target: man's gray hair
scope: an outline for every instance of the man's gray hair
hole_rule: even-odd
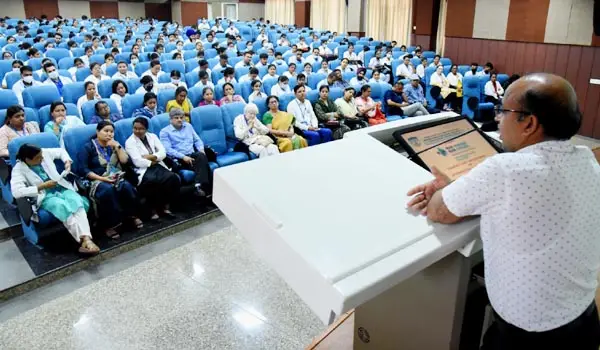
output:
[[[184,116],[185,114],[182,109],[176,108],[170,109],[169,116],[171,119],[176,116]]]

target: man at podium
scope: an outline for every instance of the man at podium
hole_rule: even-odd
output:
[[[507,90],[503,104],[496,109],[499,131],[506,153],[493,155],[451,184],[445,175],[433,169],[435,180],[412,189],[407,195],[414,196],[407,205],[436,222],[453,224],[468,216],[481,215],[480,229],[484,252],[486,289],[494,314],[494,322],[485,335],[482,349],[598,349],[600,342],[600,324],[594,299],[600,265],[600,216],[597,210],[600,206],[600,166],[589,149],[571,144],[569,139],[576,134],[581,124],[581,118],[574,89],[565,79],[551,74],[532,74],[519,79]]]

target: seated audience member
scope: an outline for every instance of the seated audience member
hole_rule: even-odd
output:
[[[128,218],[136,228],[142,228],[144,223],[135,215],[138,202],[135,187],[130,181],[137,182],[137,178],[130,179],[124,170],[130,160],[126,151],[114,138],[114,126],[111,122],[100,121],[96,128],[96,136],[80,148],[77,156],[79,175],[91,181],[89,196],[92,203],[92,207],[97,216],[97,225],[104,230],[105,234],[110,238],[118,238],[119,234],[116,230],[123,222],[124,218]]]
[[[327,61],[323,61],[322,63],[321,61],[321,65],[320,69],[316,72],[319,74],[329,75],[332,71],[329,67],[329,65]]]
[[[331,88],[335,87],[334,84],[336,83],[337,79],[337,75],[333,72],[332,72],[324,79],[318,82],[316,87],[318,88],[316,89],[320,89],[321,86],[327,86]]]
[[[458,72],[458,65],[452,65],[449,73],[446,77],[448,81],[450,90],[451,91],[447,98],[448,98],[451,108],[456,111],[460,114],[461,109],[462,105],[462,90],[463,92],[462,84],[463,78],[462,74]]]
[[[366,76],[365,78],[366,69],[362,68],[358,68],[357,75],[350,80],[349,84],[353,86],[356,86],[361,87],[366,84],[368,83]]]
[[[136,73],[128,70],[128,66],[126,62],[124,61],[120,61],[117,65],[117,71],[112,77],[112,79],[118,79],[122,80],[131,79],[138,79],[138,77]]]
[[[437,103],[436,108],[442,108],[443,110],[450,111],[452,110],[449,105],[449,101],[448,97],[451,91],[449,87],[449,83],[443,72],[443,66],[438,65],[435,72],[431,75],[430,80],[430,85],[440,88],[440,98],[437,99]]]
[[[208,87],[214,89],[214,85],[209,79],[208,73],[205,71],[199,71],[198,76],[199,74],[199,81],[193,86],[196,87],[204,88]]]
[[[188,98],[188,93],[186,87],[178,87],[175,91],[175,95],[173,100],[168,101],[166,107],[166,113],[170,112],[171,109],[176,108],[181,109],[184,113],[185,121],[189,123],[190,121],[191,111],[193,107],[190,100]]]
[[[202,94],[202,100],[199,104],[198,107],[202,106],[211,105],[221,106],[221,102],[219,100],[215,100],[214,97],[214,91],[211,87],[207,87],[203,89]]]
[[[78,69],[85,68],[86,66],[84,62],[81,58],[75,58],[74,61],[74,66],[70,68],[67,69],[67,70],[70,74],[73,82],[77,81],[76,78],[76,74]]]
[[[291,79],[292,78],[296,78],[297,75],[296,70],[296,65],[295,63],[291,63],[288,67],[288,70],[282,74],[282,75],[287,77]]]
[[[58,91],[61,98],[63,94],[63,89],[64,85],[69,84],[73,82],[70,78],[60,76],[58,71],[55,65],[51,62],[45,64],[43,68],[47,78],[44,82],[44,84],[54,86],[56,87]]]
[[[109,66],[113,64],[114,64],[114,58],[111,53],[106,53],[104,57],[104,62],[101,66],[102,75],[103,74],[107,74],[106,71]]]
[[[83,116],[82,110],[82,106],[88,101],[100,100],[101,98],[96,89],[96,85],[94,82],[88,81],[89,82],[85,82],[84,87],[85,94],[78,99],[77,103],[77,107],[79,111],[79,115]]]
[[[298,43],[296,44],[298,49],[299,50],[303,52],[309,51],[308,50],[308,45],[306,42],[304,37],[302,35],[299,39]]]
[[[150,119],[160,114],[165,113],[162,107],[158,106],[157,98],[156,94],[152,93],[153,92],[149,92],[145,94],[144,93],[143,106],[134,110],[132,117],[137,118],[142,116]]]
[[[425,79],[425,67],[426,69],[428,65],[427,62],[427,58],[422,58],[421,60],[421,64],[418,65],[416,69],[416,73],[420,78],[421,79]],[[411,76],[407,77],[409,80],[412,75],[411,73]]]
[[[358,56],[355,52],[354,50],[355,48],[353,44],[349,44],[347,50],[348,51],[345,51],[342,58],[345,58],[349,60],[352,65],[357,65],[357,61],[359,61]]]
[[[306,81],[306,76],[303,74],[305,73],[299,73],[297,77],[297,85],[301,85],[305,87],[305,92],[308,92],[312,90],[307,84]]]
[[[290,57],[288,60],[288,65],[293,63],[297,65],[297,66],[301,66],[305,63],[304,60],[302,53],[303,52],[298,52],[294,55],[290,56]]]
[[[386,65],[386,61],[381,57],[382,55],[381,50],[376,50],[375,55],[370,61],[368,65],[368,67],[374,70],[379,70],[382,74],[381,78],[385,83],[389,82],[389,80],[388,73],[392,71],[390,67]]]
[[[141,86],[136,90],[135,94],[144,94],[148,92],[152,92],[156,94],[161,90],[170,89],[175,89],[175,86],[171,83],[156,83],[152,77],[148,75],[142,77],[140,80]]]
[[[295,118],[292,114],[279,110],[279,99],[275,96],[269,96],[266,101],[268,109],[263,116],[262,121],[268,127],[271,132],[277,139],[277,145],[280,152],[286,152],[301,148],[307,147],[307,143],[304,138],[296,134],[294,130]]]
[[[471,62],[470,70],[466,72],[465,73],[464,77],[473,76],[478,76],[477,67],[478,69],[478,63],[474,62],[472,64]]]
[[[410,117],[429,114],[428,112],[421,103],[409,103],[407,98],[403,91],[405,85],[398,79],[391,90],[386,91],[383,99],[387,115],[402,116]]]
[[[403,63],[399,65],[398,66],[396,70],[395,74],[398,79],[409,79],[415,72],[414,68],[410,60],[412,59],[412,55],[406,55],[403,59]]]
[[[248,146],[249,151],[261,158],[268,156],[274,155],[279,153],[279,149],[274,143],[273,139],[267,135],[270,131],[256,116],[258,113],[258,108],[254,103],[249,103],[244,108],[244,114],[236,117],[233,124],[236,138]]]
[[[61,148],[48,148],[42,149],[32,144],[25,144],[20,147],[16,156],[17,162],[12,170],[11,182],[11,190],[15,198],[27,197],[34,200],[34,210],[43,209],[49,212],[61,222],[79,245],[79,254],[92,255],[99,253],[99,249],[92,240],[91,231],[86,212],[89,207],[88,199],[79,195],[73,184],[61,177],[55,165],[55,160],[60,160],[64,163],[65,171],[70,171],[72,162],[66,151]]]
[[[313,75],[312,64],[309,63],[305,63],[304,66],[303,74],[308,78],[312,73]]]
[[[171,81],[169,82],[174,86],[172,87],[176,89],[180,87],[183,87],[187,89],[187,85],[186,82],[181,80],[182,75],[180,71],[176,70],[172,70],[170,74]]]
[[[345,58],[341,60],[340,65],[336,70],[340,70],[343,73],[349,72],[353,72],[354,70],[350,64],[348,59]]]
[[[376,102],[370,97],[371,93],[371,87],[368,85],[363,85],[361,89],[361,94],[355,99],[355,103],[359,112],[359,116],[367,119],[370,125],[376,125],[381,124],[387,122],[387,121],[380,108],[382,103]]]
[[[280,75],[276,74],[276,66],[272,64],[270,64],[267,69],[267,74],[261,79],[264,81],[268,79],[278,79]]]
[[[117,113],[111,113],[110,106],[104,101],[101,100],[95,103],[95,110],[96,114],[92,118],[90,121],[90,124],[99,123],[103,121],[107,122],[111,122],[113,123],[117,121],[122,119],[121,115]]]
[[[125,118],[129,118],[131,116],[123,116],[122,107],[122,100],[128,93],[128,89],[127,85],[124,81],[120,80],[114,80],[112,86],[112,93],[109,98],[114,101],[117,106],[120,115]]]
[[[278,83],[272,86],[271,91],[271,95],[273,95],[279,97],[283,94],[287,93],[291,93],[291,90],[289,86],[289,81],[288,77],[281,75],[278,79]]]
[[[173,218],[174,216],[169,208],[171,202],[179,192],[180,182],[178,175],[168,169],[166,165],[163,161],[166,157],[166,151],[159,139],[155,134],[148,132],[148,119],[141,117],[137,117],[133,123],[133,133],[127,140],[125,144],[126,151],[131,159],[138,177],[138,184],[137,188],[140,196],[146,198],[152,211],[151,220],[158,220],[160,215]]]
[[[6,111],[6,116],[4,121],[4,125],[0,128],[0,157],[9,157],[8,146],[9,142],[14,139],[23,136],[39,133],[40,131],[39,126],[37,122],[25,122],[25,115],[23,107],[16,105],[12,105]]]
[[[212,175],[205,152],[205,148],[204,144],[193,128],[191,124],[184,121],[185,117],[183,111],[178,109],[172,109],[169,113],[171,123],[160,131],[160,140],[164,146],[168,157],[164,160],[176,173],[183,169],[193,170],[195,174],[195,195],[203,197],[211,191],[212,183]]]
[[[222,85],[226,83],[238,84],[235,78],[235,72],[233,68],[228,67],[224,69],[223,70],[223,76],[217,83],[217,85]]]
[[[158,78],[166,72],[161,71],[161,64],[159,60],[157,59],[153,59],[150,63],[150,68],[144,72],[141,76],[143,79],[146,75],[147,76],[151,77],[155,85],[159,84]]]
[[[22,61],[18,60],[14,60],[11,65],[12,67],[12,72],[19,73],[20,73],[20,68],[24,65]],[[7,89],[8,87],[6,79],[6,75],[9,73],[8,71],[2,80],[2,87],[3,89]]]
[[[259,56],[259,63],[258,61],[255,65],[256,68],[264,67],[267,67],[268,65],[268,54],[265,53],[261,53]]]
[[[436,54],[432,62],[429,66],[429,67],[433,67],[436,68],[440,65],[440,61],[441,57],[440,55]]]
[[[280,52],[276,52],[275,55],[275,59],[273,60],[273,64],[277,66],[287,66],[286,62],[284,61],[282,57],[282,53]]]
[[[237,63],[236,64],[234,67],[236,69],[240,68],[247,67],[249,68],[253,66],[252,59],[253,52],[249,51],[247,52],[245,52],[243,56],[243,59]]]
[[[342,113],[338,111],[338,109],[334,101],[329,98],[329,86],[324,85],[319,88],[319,98],[314,105],[314,111],[318,121],[328,128],[332,130],[333,139],[341,139],[344,133],[351,130],[350,128],[344,124],[342,119],[343,117]]]
[[[32,67],[28,66],[22,66],[20,69],[21,79],[14,84],[12,88],[13,91],[17,97],[20,106],[24,106],[22,94],[25,89],[34,86],[39,86],[43,84],[38,81],[34,80]]]
[[[295,126],[302,130],[304,132],[304,136],[307,140],[309,145],[314,145],[331,141],[332,139],[332,134],[331,130],[323,128],[319,128],[318,121],[311,104],[309,100],[306,99],[304,86],[296,86],[294,89],[295,99],[289,102],[287,108],[287,112],[292,114],[295,118]]]
[[[252,92],[249,96],[248,99],[248,103],[253,103],[255,99],[259,99],[266,98],[268,94],[266,94],[261,91],[262,89],[262,82],[258,80],[254,80],[251,84]]]
[[[229,83],[225,83],[223,86],[223,94],[225,95],[221,98],[220,103],[221,106],[225,104],[237,102],[241,102],[245,103],[245,101],[242,96],[238,95],[235,94],[235,92],[233,84]]]
[[[476,74],[479,76],[487,76],[494,72],[494,67],[492,63],[491,62],[487,62],[484,66],[484,69]]]
[[[221,54],[219,57],[219,63],[218,63],[210,70],[217,72],[224,70],[226,68],[232,68],[228,63],[228,56],[225,54]]]
[[[78,116],[67,115],[66,107],[64,103],[60,101],[54,101],[50,106],[50,114],[53,119],[45,124],[44,128],[44,132],[54,134],[58,139],[62,148],[63,144],[63,138],[64,132],[70,128],[82,126],[85,126],[85,124]]]
[[[487,102],[491,102],[495,105],[498,105],[502,103],[503,93],[504,95],[504,90],[501,85],[497,80],[497,73],[492,72],[490,76],[490,80],[486,83],[484,88],[485,100]]]
[[[380,71],[376,69],[377,70],[373,70],[373,74],[371,79],[370,79],[368,83],[370,84],[377,83],[377,84],[381,83],[385,83],[387,82],[383,80],[381,76],[381,72]]]
[[[339,111],[345,120],[345,124],[354,130],[360,128],[369,126],[365,119],[361,118],[355,103],[354,94],[355,96],[355,91],[353,87],[348,87],[344,89],[344,95],[334,101]]]
[[[100,81],[103,80],[108,80],[111,78],[106,75],[102,73],[101,67],[99,63],[95,62],[90,64],[90,69],[92,73],[92,74],[87,77],[84,81],[85,82],[92,82],[96,84],[96,87]]]
[[[429,113],[437,113],[440,111],[434,108],[430,108],[427,104],[427,101],[424,94],[424,91],[420,83],[420,79],[418,75],[413,74],[410,85],[404,87],[404,94],[407,98],[408,103],[412,104],[416,103],[420,103],[422,106],[426,108]]]
[[[259,72],[257,68],[253,67],[251,69],[250,67],[248,74],[242,76],[239,81],[241,83],[247,81],[252,81],[257,80],[261,81],[260,77],[258,76],[259,74]]]
[[[320,52],[318,48],[317,47],[312,49],[312,55],[308,56],[305,60],[305,62],[310,64],[313,65],[316,63],[316,64],[320,65],[323,60],[324,59],[320,56]]]

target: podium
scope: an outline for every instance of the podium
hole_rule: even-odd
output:
[[[407,191],[415,185],[431,180],[432,175],[370,134],[366,128],[341,140],[215,170],[213,200],[246,239],[258,255],[275,270],[325,324],[331,324],[344,313],[355,308],[354,349],[458,349],[462,319],[471,266],[481,260],[478,218],[451,225],[435,224],[407,210]],[[416,120],[406,119],[372,130],[384,135]]]

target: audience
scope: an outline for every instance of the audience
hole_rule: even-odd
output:
[[[175,99],[167,101],[166,110],[167,114],[171,110],[175,108],[182,110],[184,113],[185,121],[189,123],[190,122],[191,112],[193,108],[191,101],[188,98],[188,92],[186,88],[180,85],[175,91]]]
[[[74,83],[71,79],[67,77],[60,76],[58,71],[55,65],[51,61],[43,66],[45,74],[47,75],[47,79],[44,82],[44,84],[54,86],[56,87],[61,97],[63,96],[63,89],[64,85]]]
[[[262,90],[262,82],[259,80],[255,80],[251,82],[252,93],[249,95],[248,99],[248,103],[253,103],[255,99],[259,99],[266,98],[267,94],[263,93]]]
[[[85,94],[78,99],[77,104],[78,112],[79,110],[79,115],[83,116],[82,109],[83,106],[86,102],[91,101],[100,100],[101,98],[96,89],[96,84],[93,82],[89,81],[84,83],[84,88]]]
[[[107,237],[115,239],[120,237],[116,229],[127,219],[138,229],[143,227],[143,223],[137,216],[138,200],[135,188],[137,177],[128,176],[126,170],[129,166],[129,157],[126,151],[114,138],[114,126],[111,122],[101,121],[96,126],[96,135],[79,150],[77,158],[79,175],[90,180],[89,197],[93,211],[97,218],[97,225],[104,230]]]
[[[450,101],[448,97],[450,93],[449,83],[443,72],[443,66],[438,65],[434,74],[431,75],[430,80],[430,85],[436,87],[440,89],[439,95],[441,96],[441,99],[435,99],[439,102],[437,103],[436,108],[442,107],[443,110],[450,111],[452,110],[449,105]]]
[[[149,119],[166,112],[158,104],[157,99],[157,95],[151,92],[147,92],[149,93],[144,94],[143,102],[143,106],[134,110],[132,117],[136,118],[141,117],[145,117]]]
[[[273,95],[279,97],[283,94],[290,93],[291,93],[291,90],[289,86],[289,80],[287,76],[281,75],[278,79],[278,83],[272,86],[271,91],[271,95]]]
[[[234,86],[232,83],[225,83],[223,86],[223,91],[224,95],[221,99],[220,101],[220,105],[229,104],[227,103],[241,102],[245,103],[244,99],[240,95],[236,95],[235,93]]]
[[[407,98],[408,103],[412,104],[419,103],[428,110],[429,113],[437,113],[438,110],[428,107],[426,98],[425,97],[424,90],[420,83],[421,82],[419,76],[414,73],[411,78],[411,82],[409,86],[404,87],[404,94]]]
[[[18,105],[12,105],[6,111],[6,116],[4,121],[4,125],[0,128],[0,157],[9,157],[8,146],[10,141],[18,137],[39,133],[40,129],[38,123],[34,121],[26,122],[24,108]]]
[[[67,129],[86,125],[78,116],[67,115],[66,107],[64,103],[60,101],[54,101],[50,106],[50,114],[53,119],[45,124],[44,128],[44,132],[51,133],[55,135],[58,139],[62,147],[63,145],[63,137],[64,133]]]
[[[366,84],[368,83],[366,76],[365,78],[366,71],[367,70],[363,68],[359,68],[355,77],[352,78],[349,83],[350,85],[355,86],[361,87]]]
[[[291,63],[288,67],[288,70],[282,74],[282,75],[287,77],[291,79],[292,78],[296,78],[297,76],[296,69],[296,65],[295,63]]]
[[[360,116],[367,119],[370,125],[376,125],[384,123],[387,121],[381,110],[381,102],[376,102],[370,97],[371,93],[371,87],[368,85],[363,85],[360,90],[361,94],[355,99],[355,103],[358,110]]]
[[[500,83],[497,80],[497,73],[493,72],[490,75],[490,81],[486,82],[484,89],[485,99],[486,102],[491,102],[495,105],[498,105],[502,103],[503,93],[504,95],[504,90]]]
[[[413,67],[411,62],[409,61],[412,59],[412,55],[406,55],[403,59],[403,63],[399,65],[398,66],[395,74],[398,79],[409,79],[415,72],[414,67]],[[424,72],[423,70],[423,74],[424,76]]]
[[[253,153],[260,158],[278,154],[279,152],[278,146],[275,145],[274,137],[268,136],[270,134],[270,130],[256,117],[258,113],[258,107],[252,103],[248,103],[244,108],[244,114],[236,117],[233,124],[235,136],[239,140],[244,144],[248,146],[249,151]]]
[[[92,73],[92,74],[87,77],[84,81],[85,82],[93,82],[97,86],[100,81],[103,80],[108,80],[111,78],[102,73],[101,67],[99,63],[94,62],[90,64],[90,69]]]
[[[127,152],[135,168],[138,178],[138,184],[137,188],[140,196],[147,199],[148,206],[152,209],[151,220],[159,220],[159,216],[174,217],[173,213],[169,209],[170,204],[179,192],[180,184],[179,176],[170,170],[163,161],[167,156],[165,148],[156,135],[152,133],[148,132],[148,120],[143,117],[137,117],[133,123],[133,134],[126,140],[125,147]]]
[[[43,85],[38,80],[34,80],[32,67],[25,65],[20,68],[21,79],[13,85],[12,89],[17,97],[20,106],[24,106],[22,94],[25,89],[30,87]]]
[[[404,93],[404,84],[398,79],[391,90],[386,91],[383,98],[386,112],[387,115],[402,116],[411,117],[429,114],[422,104],[418,102],[412,104],[408,102],[408,98]]]
[[[321,143],[332,141],[332,134],[331,130],[324,128],[320,128],[318,124],[318,120],[311,105],[310,101],[307,100],[304,86],[296,86],[294,89],[295,99],[289,102],[287,108],[287,112],[291,114],[295,117],[295,126],[302,130],[306,139],[307,139],[309,145],[315,145]]]
[[[462,74],[458,72],[458,65],[452,65],[449,73],[446,78],[447,78],[450,90],[451,91],[447,98],[449,99],[451,109],[460,114],[462,107],[462,84],[463,78]]]
[[[72,160],[63,148],[51,148],[41,149],[37,146],[29,144],[23,144],[19,149],[16,156],[17,162],[12,170],[10,183],[13,196],[19,198],[27,197],[34,200],[34,213],[39,209],[43,209],[49,212],[61,222],[79,245],[79,253],[86,255],[94,255],[99,252],[99,248],[92,240],[91,230],[86,213],[89,207],[88,199],[78,194],[76,188],[60,174],[55,165],[55,160],[62,160],[66,173],[71,170]]]
[[[219,100],[215,100],[214,97],[214,91],[213,89],[209,87],[205,87],[202,91],[202,100],[199,104],[199,108],[200,106],[211,105],[215,105],[220,106],[221,104]]]
[[[95,103],[95,110],[96,114],[92,118],[90,121],[91,124],[98,123],[102,121],[111,122],[113,123],[117,121],[122,119],[121,115],[117,113],[110,113],[112,112],[108,103],[102,100]]]
[[[113,81],[112,86],[112,94],[110,95],[110,99],[114,101],[117,106],[120,115],[123,117],[122,106],[122,99],[127,96],[128,92],[128,88],[126,83],[121,80],[117,79]]]
[[[343,114],[338,109],[336,104],[329,97],[329,88],[326,84],[319,88],[319,98],[314,105],[314,111],[318,121],[324,125],[327,128],[331,129],[333,135],[333,139],[341,139],[344,133],[351,129],[343,123]]]
[[[308,146],[306,140],[302,137],[296,134],[294,128],[295,122],[295,118],[292,114],[279,110],[279,98],[276,96],[269,96],[266,101],[268,111],[263,116],[262,120],[263,122],[277,139],[277,145],[280,152],[286,152],[306,147]]]

